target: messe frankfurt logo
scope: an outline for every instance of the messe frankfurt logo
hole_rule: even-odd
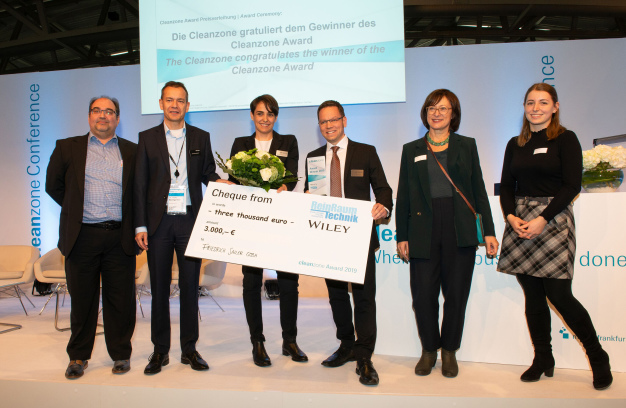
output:
[[[599,341],[604,342],[609,342],[626,343],[626,337],[617,335],[605,336],[597,334],[597,336]],[[575,334],[570,335],[567,328],[562,327],[559,331],[563,339],[572,339],[579,340]]]

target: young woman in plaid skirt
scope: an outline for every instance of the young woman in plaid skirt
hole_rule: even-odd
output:
[[[608,388],[612,382],[608,354],[602,349],[589,314],[572,293],[572,283],[576,242],[572,202],[581,190],[582,164],[582,150],[575,133],[564,128],[559,122],[559,104],[556,90],[550,84],[538,83],[529,88],[525,96],[523,125],[520,135],[510,139],[506,149],[502,172],[500,198],[503,211],[507,221],[498,266],[500,272],[515,274],[524,292],[525,298],[525,314],[535,353],[531,367],[521,375],[521,380],[527,382],[538,381],[542,373],[549,377],[553,376],[555,363],[551,346],[551,318],[547,299],[554,306],[585,347],[593,373],[593,386],[599,390]]]

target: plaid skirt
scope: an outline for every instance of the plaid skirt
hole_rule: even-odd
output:
[[[513,274],[523,274],[541,278],[572,279],[574,266],[576,245],[574,216],[572,203],[550,221],[539,236],[532,239],[521,239],[507,222],[502,241],[502,245],[497,267],[497,271]],[[552,199],[551,197],[516,197],[516,215],[527,222],[540,215]]]

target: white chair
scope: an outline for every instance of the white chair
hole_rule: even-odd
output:
[[[38,249],[32,246],[16,245],[9,245],[5,246],[0,246],[0,291],[12,297],[17,297],[20,301],[22,307],[26,315],[28,315],[21,297],[26,297],[33,307],[34,305],[22,290],[19,285],[33,282],[34,278],[33,270],[35,261],[39,258],[40,253]],[[6,323],[0,323],[0,325],[11,327],[0,332],[0,334],[11,331],[21,329],[21,325]]]
[[[200,291],[202,295],[209,296],[220,309],[224,312],[224,310],[214,297],[210,294],[210,290],[218,288],[221,284],[224,278],[227,264],[223,262],[211,260],[203,260],[200,272],[200,279],[199,281]]]
[[[35,262],[34,268],[35,276],[40,282],[56,284],[46,302],[39,313],[41,315],[52,297],[56,295],[55,318],[54,326],[56,330],[62,332],[70,330],[72,327],[65,327],[61,328],[58,326],[59,312],[59,296],[63,293],[63,301],[62,306],[64,305],[65,295],[69,293],[67,286],[65,267],[65,258],[58,248],[54,248],[45,254]],[[96,335],[101,335],[105,332],[96,332]],[[103,325],[99,323],[97,325],[102,327]]]
[[[225,275],[226,266],[227,264],[223,262],[210,260],[203,260],[200,271],[199,284],[199,291],[204,295],[208,295],[223,312],[226,312],[210,293],[209,290],[219,287]],[[175,251],[173,255],[172,274],[172,279],[171,283],[173,286],[170,292],[170,297],[174,297],[179,296],[178,282],[179,278],[179,270]],[[148,270],[148,266],[147,263],[143,266]]]
[[[137,255],[136,262],[135,284],[136,292],[136,298],[139,305],[142,317],[145,317],[141,303],[141,299],[142,295],[150,294],[150,292],[146,286],[149,280],[149,271],[147,261],[147,256],[146,251],[142,251],[141,255]]]
[[[51,294],[42,308],[39,314],[42,313],[53,296],[56,296],[55,321],[55,330],[63,332],[71,329],[69,327],[59,328],[58,324],[59,312],[59,295],[63,293],[63,304],[67,291],[67,287],[65,269],[65,258],[58,248],[54,248],[45,254],[35,262],[34,270],[37,280],[41,282],[55,284]]]

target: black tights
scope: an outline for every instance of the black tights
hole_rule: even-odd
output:
[[[523,289],[525,297],[525,313],[532,341],[536,352],[551,352],[550,319],[550,312],[547,301],[548,299],[560,314],[565,322],[583,344],[588,354],[601,349],[594,327],[588,312],[574,296],[572,292],[572,279],[562,279],[540,278],[521,274],[517,274],[517,279]]]

